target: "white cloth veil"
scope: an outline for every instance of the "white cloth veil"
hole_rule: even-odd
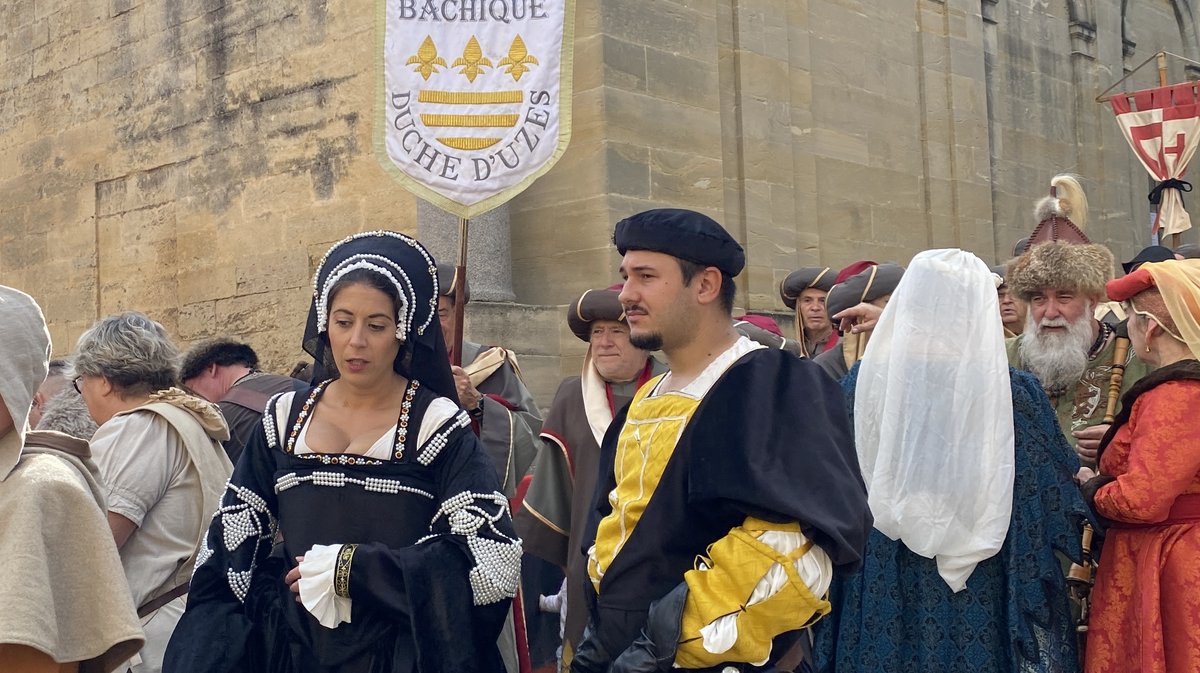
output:
[[[976,564],[998,553],[1007,535],[1012,509],[1014,465],[1014,432],[1010,380],[994,277],[982,259],[957,249],[923,251],[913,259],[874,329],[858,373],[854,411],[857,450],[876,529],[922,556],[936,559],[939,574],[954,592],[963,589]]]

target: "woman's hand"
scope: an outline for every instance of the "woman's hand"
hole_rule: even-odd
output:
[[[285,577],[285,583],[288,587],[290,591],[296,594],[295,599],[297,603],[301,603],[299,580],[301,579],[301,573],[299,565],[304,560],[304,556],[295,557],[297,566],[290,570]]]

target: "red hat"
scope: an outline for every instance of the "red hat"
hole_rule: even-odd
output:
[[[1139,268],[1120,278],[1109,280],[1104,287],[1111,301],[1125,301],[1143,291],[1155,287],[1155,282],[1149,271],[1144,268]]]
[[[877,262],[866,260],[855,262],[844,268],[838,273],[835,279],[835,284],[839,284],[849,278],[858,274],[872,266],[877,266]]]
[[[756,314],[747,314],[735,319],[735,321],[742,321],[753,325],[778,336],[782,337],[784,336],[776,321],[772,317]]]

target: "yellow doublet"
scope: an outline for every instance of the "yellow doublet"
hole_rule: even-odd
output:
[[[612,510],[598,525],[595,543],[589,553],[588,572],[597,594],[604,574],[631,535],[655,490],[686,426],[702,400],[676,392],[664,393],[654,397],[647,397],[661,380],[659,376],[642,386],[631,403],[618,442],[614,463],[615,488],[608,496]]]

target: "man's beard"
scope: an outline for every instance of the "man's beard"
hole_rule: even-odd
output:
[[[1019,351],[1024,366],[1038,378],[1046,390],[1065,390],[1074,386],[1087,369],[1089,363],[1088,352],[1094,340],[1091,324],[1091,310],[1084,312],[1078,321],[1071,323],[1062,318],[1044,319],[1040,325],[1033,320],[1032,312],[1028,315],[1025,330],[1020,338]],[[1041,327],[1067,327],[1066,332],[1046,332]]]
[[[632,345],[637,348],[648,352],[661,350],[663,343],[662,335],[658,333],[634,334],[631,332],[629,340]]]

